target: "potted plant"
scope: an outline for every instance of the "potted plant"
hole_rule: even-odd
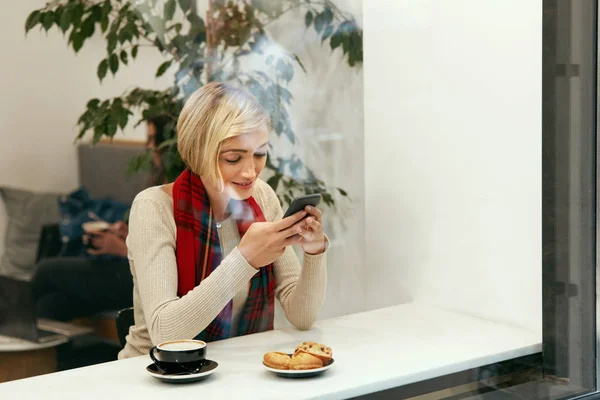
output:
[[[184,167],[176,149],[175,136],[176,119],[188,95],[202,85],[212,81],[234,81],[244,86],[257,97],[270,113],[274,134],[279,138],[284,137],[292,143],[296,143],[296,136],[291,127],[288,109],[294,97],[287,88],[294,75],[294,64],[307,73],[298,56],[283,49],[275,53],[266,51],[272,41],[266,30],[267,26],[293,10],[302,10],[306,29],[314,29],[332,49],[341,48],[349,66],[353,67],[362,64],[362,31],[352,16],[342,11],[330,0],[208,0],[208,11],[204,19],[196,12],[196,2],[191,0],[155,0],[137,1],[115,0],[55,0],[30,13],[25,22],[26,33],[37,25],[47,31],[53,27],[62,31],[70,46],[77,53],[94,34],[101,33],[106,45],[106,56],[98,62],[96,73],[101,82],[109,72],[114,75],[136,57],[140,46],[152,46],[164,56],[165,61],[157,66],[156,77],[176,68],[173,85],[165,90],[154,90],[136,87],[117,97],[106,99],[94,98],[88,101],[78,121],[79,138],[92,131],[94,144],[104,137],[111,138],[130,123],[136,111],[142,111],[138,124],[151,117],[162,116],[169,120],[165,127],[166,142],[162,144],[162,164],[170,181],[176,178]],[[311,171],[299,158],[293,154],[288,157],[269,156],[267,163],[268,182],[276,192],[282,203],[289,203],[298,194],[321,193],[325,203],[331,207],[336,202],[331,190],[337,190],[343,197],[348,195],[342,188],[330,188]],[[148,152],[130,162],[131,171],[150,168],[152,156]],[[242,67],[244,58],[260,59],[259,67]]]

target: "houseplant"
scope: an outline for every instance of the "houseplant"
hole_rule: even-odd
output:
[[[339,47],[349,66],[362,65],[362,31],[352,16],[342,11],[330,0],[208,0],[208,11],[204,19],[196,12],[196,2],[192,0],[152,0],[140,1],[112,0],[55,0],[30,13],[25,23],[26,32],[37,26],[47,31],[53,27],[62,31],[76,54],[95,33],[101,32],[106,44],[106,55],[98,64],[96,73],[101,82],[110,71],[114,75],[136,57],[140,46],[152,46],[164,56],[165,61],[157,66],[156,77],[176,69],[173,85],[164,91],[134,88],[117,97],[102,100],[97,98],[90,99],[78,121],[80,139],[91,130],[94,143],[105,137],[111,138],[130,123],[137,110],[142,117],[137,124],[151,117],[160,116],[167,117],[162,162],[169,180],[173,180],[185,168],[176,150],[175,135],[176,120],[186,98],[197,88],[210,81],[234,81],[250,90],[269,111],[275,136],[295,143],[296,136],[291,127],[288,109],[294,95],[286,88],[294,75],[294,65],[298,65],[307,73],[299,57],[283,49],[275,53],[266,51],[272,40],[264,28],[294,10],[301,10],[306,28],[315,30],[332,51]],[[290,203],[295,194],[320,192],[326,205],[335,205],[334,189],[343,196],[348,196],[342,188],[332,189],[322,181],[296,156],[278,157],[271,153],[267,161],[268,181],[283,203]],[[147,153],[132,160],[130,167],[133,171],[151,167],[151,155]],[[241,66],[251,58],[261,66],[249,68]]]

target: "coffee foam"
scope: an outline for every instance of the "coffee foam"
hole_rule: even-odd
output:
[[[199,341],[193,341],[176,341],[163,343],[157,346],[160,350],[175,351],[184,351],[195,350],[200,349],[206,346],[206,343]]]

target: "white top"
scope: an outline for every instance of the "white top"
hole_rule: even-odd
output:
[[[410,303],[392,307],[320,321],[309,331],[298,331],[292,328],[239,337],[208,344],[208,358],[218,362],[219,366],[215,373],[205,381],[176,385],[163,383],[150,376],[145,369],[151,362],[149,356],[144,356],[78,369],[0,384],[0,398],[17,398],[70,399],[99,399],[134,398],[163,400],[167,398],[192,398],[259,399],[342,399],[383,390],[510,359],[541,352],[541,336],[527,330],[444,310],[419,303]],[[305,379],[288,379],[277,377],[262,366],[263,353],[270,351],[291,352],[297,344],[306,340],[321,342],[331,347],[335,361],[334,366],[321,377]]]

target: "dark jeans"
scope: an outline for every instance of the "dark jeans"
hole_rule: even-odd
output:
[[[38,265],[36,272],[33,278],[33,293],[35,301],[37,317],[51,319],[59,321],[68,321],[75,318],[86,317],[105,311],[114,311],[133,306],[133,282],[128,262],[124,261],[99,261],[75,257],[67,258],[50,258],[42,260]]]

